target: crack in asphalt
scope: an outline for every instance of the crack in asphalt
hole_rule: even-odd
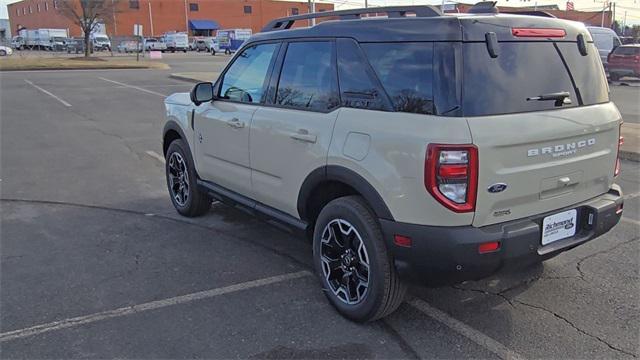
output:
[[[578,260],[576,264],[576,269],[580,275],[580,277],[583,281],[587,282],[584,277],[586,275],[582,269],[582,263],[587,260],[596,256],[604,254],[615,250],[620,247],[636,241],[640,239],[640,237],[634,237],[634,238],[617,244],[611,248],[599,251],[586,256]]]

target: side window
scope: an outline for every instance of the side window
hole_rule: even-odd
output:
[[[276,95],[276,104],[283,106],[315,111],[328,111],[338,106],[339,98],[337,89],[336,70],[333,62],[334,47],[332,42],[292,42],[288,46],[283,63]]]
[[[229,67],[222,80],[219,93],[221,98],[242,102],[251,103],[260,103],[264,94],[265,84],[267,75],[277,51],[279,44],[272,43],[266,44],[254,45],[244,49],[242,53],[237,56],[233,64]]]
[[[371,75],[368,64],[356,42],[350,39],[338,39],[336,43],[337,47],[338,71],[341,105],[345,107],[357,108],[373,110],[387,110],[384,98],[386,95],[378,89],[378,86]]]
[[[390,98],[396,111],[423,114],[433,114],[433,97],[432,93],[433,71],[433,43],[413,42],[415,43],[366,43],[362,45],[372,66]]]

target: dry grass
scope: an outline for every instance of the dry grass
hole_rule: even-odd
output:
[[[143,69],[169,69],[168,65],[160,62],[127,60],[111,59],[104,61],[97,60],[98,58],[85,59],[79,58],[55,58],[33,57],[9,57],[0,60],[0,70],[4,71],[19,70],[51,70],[90,69],[134,69],[138,68]]]

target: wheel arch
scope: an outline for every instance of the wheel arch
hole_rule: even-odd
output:
[[[163,139],[162,143],[163,151],[163,155],[166,155],[169,146],[174,140],[178,139],[182,139],[189,147],[188,140],[179,124],[173,120],[169,120],[165,125],[163,131]]]
[[[301,219],[313,224],[322,207],[335,198],[348,195],[360,195],[365,199],[378,218],[393,220],[392,214],[383,199],[374,187],[363,177],[354,171],[342,166],[334,165],[327,165],[316,169],[309,174],[303,183],[300,190],[297,203],[298,212]]]

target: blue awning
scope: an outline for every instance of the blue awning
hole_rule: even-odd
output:
[[[189,28],[192,30],[217,30],[221,27],[219,25],[216,21],[210,20],[189,20]]]

